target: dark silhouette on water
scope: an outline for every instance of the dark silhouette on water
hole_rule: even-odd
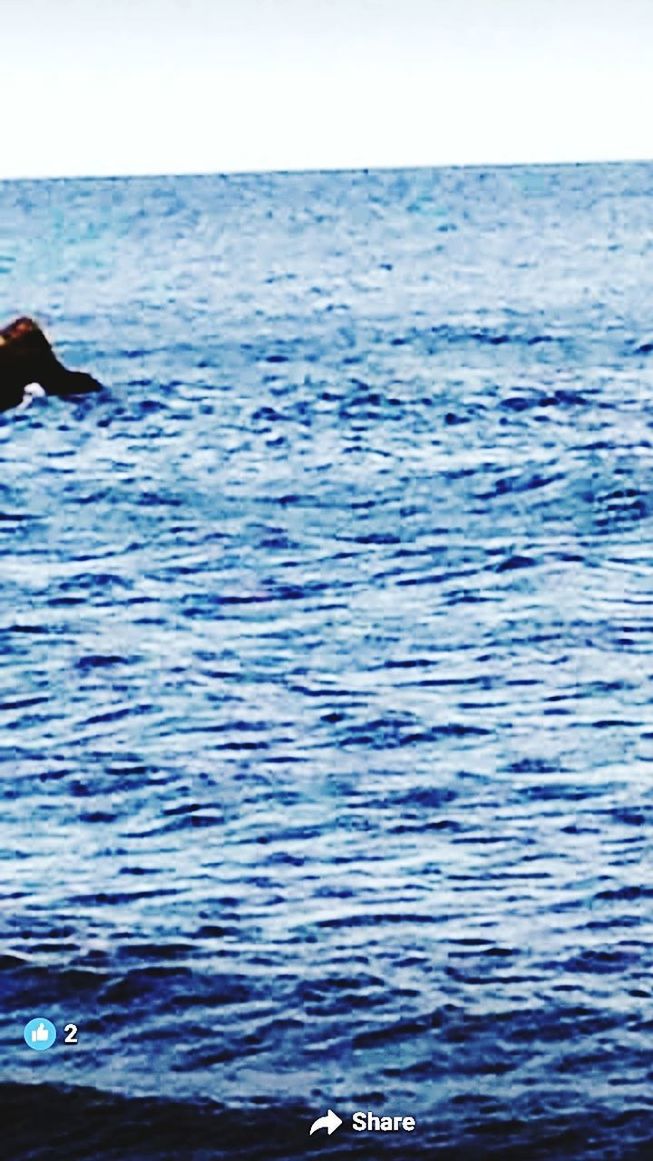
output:
[[[0,331],[0,412],[23,404],[27,405],[38,391],[25,389],[34,384],[39,384],[45,394],[65,397],[101,389],[101,384],[87,373],[68,370],[59,362],[41,328],[31,318],[21,317]]]

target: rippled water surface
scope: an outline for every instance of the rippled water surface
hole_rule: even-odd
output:
[[[46,399],[0,417],[0,843],[3,1040],[0,1094],[11,1161],[93,1159],[356,1157],[643,1158],[652,1137],[652,679],[653,166],[613,166],[2,184],[0,188],[0,280],[3,318],[30,312],[42,321],[62,358],[106,382],[106,394],[77,403]],[[371,1138],[346,1126],[330,1139],[307,1138],[307,1125],[328,1107],[416,1116],[415,1134]],[[21,1039],[24,1021],[37,1014],[79,1025],[79,1045],[32,1054]]]

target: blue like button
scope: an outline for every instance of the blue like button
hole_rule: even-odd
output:
[[[55,1043],[56,1037],[56,1031],[55,1027],[51,1021],[45,1018],[34,1018],[27,1023],[24,1029],[24,1038],[29,1047],[37,1051],[43,1051],[50,1048]]]

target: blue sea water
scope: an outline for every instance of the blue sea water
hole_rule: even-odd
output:
[[[1,315],[35,314],[66,364],[96,374],[107,391],[77,402],[48,399],[0,417],[0,633],[1,1155],[15,1161],[204,1161],[231,1158],[644,1158],[653,1139],[652,690],[653,165],[594,166],[4,183],[0,185]],[[22,1040],[25,1021],[39,1015],[78,1026],[78,1044],[32,1053]],[[349,1125],[356,1109],[416,1117],[414,1134],[357,1135]],[[331,1107],[347,1121],[333,1137],[307,1135],[311,1121]]]

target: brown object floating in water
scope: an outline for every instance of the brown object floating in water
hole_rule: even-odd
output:
[[[22,317],[0,330],[0,412],[30,401],[31,393],[24,390],[28,385],[38,383],[46,394],[64,397],[98,390],[102,387],[91,375],[66,369],[56,357],[41,328],[30,318]]]

